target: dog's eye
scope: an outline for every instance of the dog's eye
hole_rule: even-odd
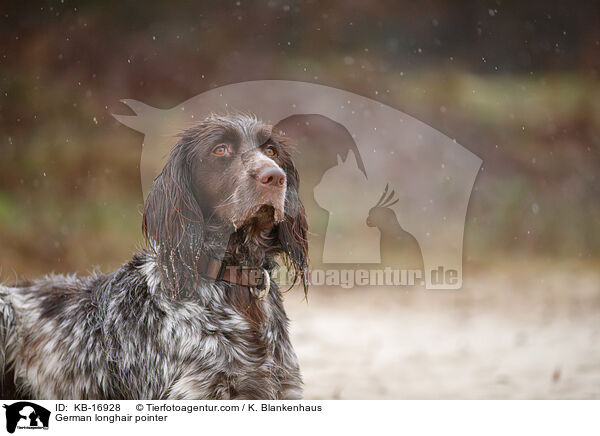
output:
[[[270,146],[268,147],[266,147],[264,153],[269,157],[274,157],[277,153],[277,152],[274,147]]]
[[[217,155],[218,156],[223,156],[229,153],[227,152],[229,151],[227,145],[223,144],[221,144],[219,145],[213,149],[213,154]]]

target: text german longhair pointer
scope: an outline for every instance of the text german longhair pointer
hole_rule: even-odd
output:
[[[2,398],[29,399],[296,399],[302,396],[302,384],[296,356],[287,331],[288,322],[282,303],[282,294],[269,277],[280,258],[294,269],[306,292],[307,248],[307,221],[298,194],[299,179],[285,140],[255,118],[247,115],[212,116],[182,133],[160,175],[156,179],[145,204],[143,222],[146,247],[116,272],[83,277],[50,275],[44,279],[0,287],[0,366],[3,370]]]

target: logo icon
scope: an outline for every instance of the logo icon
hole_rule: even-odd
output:
[[[50,416],[51,412],[43,407],[31,402],[22,401],[7,405],[2,405],[6,410],[6,428],[9,433],[14,433],[16,429],[48,429]]]

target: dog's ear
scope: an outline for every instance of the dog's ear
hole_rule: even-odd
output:
[[[189,139],[184,136],[173,149],[161,174],[156,178],[147,198],[144,209],[142,229],[148,248],[155,252],[157,264],[164,281],[169,286],[172,293],[176,296],[188,286],[197,282],[198,274],[197,262],[203,239],[204,220],[201,209],[192,191],[192,170],[191,159],[193,155]]]
[[[292,146],[289,140],[278,135],[272,135],[272,140],[277,143],[285,147],[286,151],[281,155],[282,161],[282,167],[286,173],[287,183],[287,189],[285,203],[284,220],[278,224],[278,238],[284,252],[285,253],[284,260],[289,267],[294,271],[294,285],[300,278],[306,295],[308,288],[307,274],[309,265],[307,232],[308,226],[305,210],[299,195],[299,175],[293,163],[291,156],[288,152]]]

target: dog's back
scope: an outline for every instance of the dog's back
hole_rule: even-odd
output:
[[[15,290],[14,288],[0,285],[0,384],[0,398],[5,399],[21,398],[23,393],[18,391],[17,387],[14,380],[14,371],[11,364],[14,358],[17,344],[17,339],[16,318],[14,309],[11,303],[11,293]]]
[[[95,274],[85,277],[53,275],[40,280],[19,284],[13,287],[0,286],[0,365],[4,380],[2,398],[22,399],[26,398],[101,399],[155,398],[161,395],[153,386],[156,378],[141,377],[126,388],[121,381],[140,375],[138,369],[153,362],[150,356],[138,349],[157,335],[144,318],[144,311],[138,309],[137,305],[148,307],[153,315],[160,311],[153,305],[154,299],[148,292],[149,288],[143,272],[138,268],[142,261],[139,256],[112,274]],[[148,329],[145,335],[139,335],[139,329]],[[121,355],[128,355],[129,359],[121,359]]]
[[[52,307],[52,298],[56,297],[56,301],[65,302],[69,300],[67,283],[82,285],[81,281],[73,277],[51,276],[42,280],[21,282],[11,286],[0,286],[0,372],[1,376],[0,397],[4,399],[27,399],[38,396],[46,397],[50,391],[45,391],[45,386],[50,386],[52,381],[44,379],[45,371],[53,367],[58,375],[65,376],[65,367],[58,363],[66,356],[61,355],[60,341],[64,343],[64,332],[57,328],[57,323],[61,314],[63,321],[68,315],[73,323],[81,322],[76,313],[67,313],[58,305]]]
[[[122,398],[127,396],[114,391],[120,388],[113,383],[118,377],[108,377],[111,370],[111,354],[106,346],[119,342],[120,337],[112,343],[106,339],[103,324],[108,318],[105,313],[110,308],[111,301],[115,304],[130,297],[134,290],[143,302],[145,283],[133,260],[112,274],[94,274],[86,277],[52,275],[40,280],[20,283],[12,287],[0,286],[0,369],[3,375],[2,398],[20,399],[35,398],[93,399]],[[113,312],[113,316],[122,319],[136,314],[125,310],[121,312]],[[127,285],[132,285],[135,289],[129,289]]]

